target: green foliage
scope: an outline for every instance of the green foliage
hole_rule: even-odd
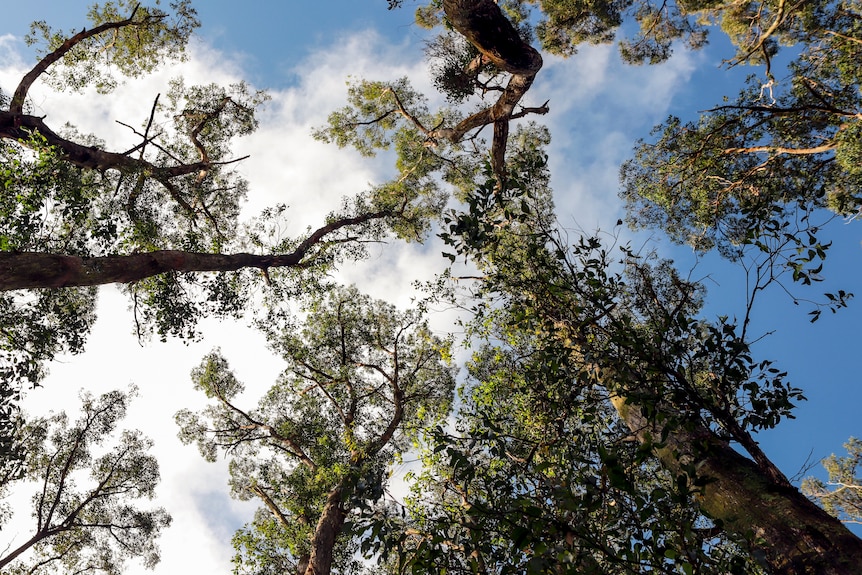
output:
[[[441,35],[429,42],[426,48],[426,53],[433,76],[435,87],[446,96],[449,101],[456,104],[460,103],[474,95],[479,87],[479,76],[482,67],[473,63],[480,54],[474,46],[461,36],[453,32]]]
[[[657,141],[638,143],[634,158],[622,167],[622,196],[629,208],[629,223],[635,228],[658,227],[676,241],[688,243],[700,251],[717,247],[723,254],[734,258],[742,245],[754,243],[761,249],[770,242],[804,248],[790,236],[804,236],[806,229],[787,229],[788,224],[806,220],[817,210],[825,207],[843,216],[854,216],[860,208],[859,167],[860,132],[857,117],[862,104],[859,80],[862,43],[858,21],[859,3],[804,3],[786,13],[766,43],[750,53],[766,59],[766,78],[749,77],[746,87],[736,99],[704,112],[698,122],[686,122],[672,116],[654,131]],[[721,24],[740,46],[760,46],[749,23],[765,17],[754,4],[743,4],[725,14]],[[778,82],[767,61],[779,42],[805,43],[789,66],[789,75]],[[796,280],[811,276],[800,271],[813,257],[788,261]],[[807,223],[807,232],[816,233],[816,226]]]
[[[470,362],[470,382],[465,386],[455,436],[439,428],[428,431],[421,470],[414,478],[404,520],[396,514],[370,516],[369,531],[375,536],[365,542],[366,548],[413,572],[484,573],[637,573],[649,570],[671,573],[757,573],[757,567],[740,557],[738,549],[697,512],[693,498],[699,489],[664,473],[649,455],[649,448],[629,440],[629,430],[618,420],[602,388],[584,381],[583,369],[560,342],[519,326],[521,321],[502,309],[485,321],[486,340]]]
[[[65,412],[39,419],[29,419],[18,431],[16,438],[25,453],[23,480],[37,482],[39,487],[33,498],[34,527],[31,538],[15,549],[11,543],[0,557],[3,572],[17,575],[30,574],[98,572],[113,575],[122,574],[126,560],[134,558],[151,568],[158,562],[159,556],[155,541],[161,530],[170,524],[170,516],[161,508],[146,510],[138,507],[138,501],[152,499],[159,476],[157,460],[147,453],[153,443],[136,431],[115,432],[125,414],[131,393],[114,391],[95,398],[85,393],[81,395],[81,416],[71,424]],[[5,492],[16,489],[17,481],[2,484]]]
[[[382,496],[388,465],[416,439],[421,430],[448,413],[454,381],[454,370],[446,365],[449,343],[432,334],[418,312],[398,312],[394,307],[361,294],[354,288],[338,288],[325,295],[309,297],[303,321],[285,320],[265,326],[272,347],[288,362],[284,374],[252,411],[243,411],[236,403],[243,388],[218,352],[209,355],[192,375],[195,385],[215,402],[199,414],[182,410],[177,416],[182,441],[197,443],[204,457],[213,461],[221,450],[231,457],[231,485],[233,495],[242,499],[258,497],[265,505],[254,521],[235,535],[235,573],[266,572],[307,559],[316,537],[318,521],[327,510],[332,493],[341,493],[338,504],[345,515],[372,505]],[[355,541],[347,530],[338,537],[337,550],[341,568],[347,570]]]
[[[712,323],[698,317],[705,289],[679,276],[671,262],[641,257],[624,248],[618,261],[598,238],[582,237],[573,243],[555,231],[555,223],[539,210],[520,206],[529,189],[514,187],[497,196],[490,181],[471,195],[465,213],[452,212],[444,239],[460,255],[475,263],[483,273],[472,294],[478,298],[472,332],[488,341],[470,367],[475,384],[467,390],[456,436],[439,430],[430,436],[424,469],[410,504],[406,527],[396,516],[377,514],[368,520],[379,535],[368,542],[369,551],[397,550],[397,560],[423,570],[469,571],[490,564],[501,572],[639,572],[645,568],[677,573],[758,573],[723,530],[698,513],[696,500],[709,479],[698,478],[695,469],[678,476],[661,472],[652,452],[677,431],[699,425],[725,440],[739,443],[757,462],[765,459],[750,434],[792,416],[792,407],[804,397],[771,362],[754,360],[743,330],[723,317]],[[627,398],[658,424],[661,434],[640,444],[621,425],[608,399],[618,394]]]
[[[859,476],[858,469],[862,460],[862,441],[852,437],[843,445],[849,454],[845,457],[838,457],[834,454],[823,460],[823,465],[828,475],[828,480],[824,481],[811,477],[804,480],[802,484],[802,491],[820,505],[832,515],[847,523],[862,523],[862,480]]]
[[[37,134],[31,134],[26,147],[7,140],[0,141],[0,182],[3,192],[0,202],[0,251],[64,251],[70,254],[102,253],[116,242],[117,222],[109,221],[110,204],[99,200],[103,190],[98,176],[80,169],[66,162],[61,153],[47,144],[44,138]]]
[[[477,154],[464,146],[434,137],[432,128],[455,124],[460,118],[456,112],[444,108],[434,114],[430,113],[424,98],[413,89],[406,78],[391,83],[367,81],[350,82],[348,90],[348,105],[329,116],[327,126],[315,130],[314,136],[322,141],[334,143],[341,147],[351,146],[364,156],[373,156],[381,152],[390,150],[394,151],[397,177],[372,189],[367,200],[371,210],[390,210],[400,215],[392,224],[393,231],[403,239],[421,239],[441,212],[447,200],[447,194],[441,189],[440,180],[450,185],[460,194],[470,189],[478,169]]]
[[[107,33],[89,37],[78,43],[63,56],[62,63],[49,77],[51,84],[61,90],[82,90],[88,86],[95,86],[100,93],[110,92],[119,82],[112,72],[111,66],[124,77],[137,77],[151,72],[167,60],[184,58],[186,45],[190,36],[200,23],[190,0],[177,0],[170,3],[172,14],[155,7],[147,7],[131,0],[116,0],[92,5],[87,16],[93,28],[131,19],[131,26],[107,28]],[[65,41],[76,34],[52,30],[44,20],[32,23],[30,33],[26,38],[27,44],[38,45],[40,58],[64,47]],[[156,7],[161,4],[161,0],[155,0]]]

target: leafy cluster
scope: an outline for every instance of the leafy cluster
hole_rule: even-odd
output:
[[[43,418],[28,418],[15,437],[25,455],[21,476],[2,483],[4,493],[19,481],[34,481],[38,488],[33,497],[33,526],[30,538],[16,547],[10,544],[0,557],[0,566],[4,573],[45,575],[61,569],[69,573],[99,572],[108,575],[120,575],[128,558],[138,558],[150,569],[159,561],[159,554],[155,542],[161,531],[170,524],[170,517],[163,508],[143,509],[138,506],[139,501],[152,499],[159,479],[158,462],[147,452],[153,444],[138,431],[116,432],[118,423],[124,418],[131,393],[111,392],[97,398],[82,393],[81,417],[71,423],[64,412]]]
[[[844,457],[839,457],[834,454],[823,460],[823,465],[828,475],[827,481],[815,478],[808,478],[802,482],[802,491],[816,501],[831,514],[846,522],[855,523],[862,523],[862,479],[860,479],[858,469],[862,460],[862,442],[856,438],[850,438],[844,446],[847,451],[848,455]]]
[[[830,3],[808,3],[781,21],[781,41],[806,43],[790,65],[787,77],[776,77],[768,66],[765,79],[751,76],[739,96],[704,113],[697,122],[684,122],[673,116],[655,130],[656,142],[639,142],[634,159],[626,163],[622,168],[623,198],[628,205],[633,227],[660,227],[675,241],[688,242],[700,251],[717,246],[726,253],[733,253],[735,247],[769,234],[768,223],[797,220],[823,207],[842,215],[853,216],[859,211],[859,116],[862,105],[858,62],[862,56],[858,2]]]

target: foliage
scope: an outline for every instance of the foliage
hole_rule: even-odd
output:
[[[137,506],[140,500],[152,499],[159,476],[157,460],[147,453],[153,443],[136,431],[115,432],[125,415],[132,392],[114,391],[95,398],[83,392],[81,416],[71,424],[65,413],[26,421],[19,429],[15,438],[24,453],[23,476],[4,483],[2,489],[5,494],[24,481],[36,482],[38,488],[32,497],[34,526],[30,538],[16,547],[11,541],[0,560],[2,571],[10,574],[91,573],[120,574],[127,559],[138,558],[148,567],[152,567],[160,560],[155,541],[161,530],[170,524],[170,517],[163,508],[143,509]]]
[[[203,315],[240,315],[256,281],[265,280],[270,313],[259,322],[288,369],[252,411],[239,407],[244,389],[218,351],[207,356],[191,377],[212,403],[200,413],[179,412],[180,437],[212,461],[221,451],[230,457],[232,494],[264,505],[234,539],[236,573],[359,571],[356,549],[377,554],[396,570],[486,573],[757,573],[756,561],[785,552],[742,512],[713,505],[716,490],[746,489],[791,501],[798,493],[759,448],[752,434],[778,425],[804,397],[771,362],[754,359],[747,330],[753,298],[783,265],[801,283],[816,281],[829,244],[820,241],[812,215],[825,206],[844,216],[859,212],[859,2],[764,2],[592,0],[432,1],[417,11],[417,21],[443,30],[427,47],[435,83],[451,105],[434,112],[407,80],[351,82],[346,105],[315,136],[369,156],[394,151],[396,176],[352,201],[304,238],[273,238],[284,208],[274,208],[244,229],[237,219],[247,189],[231,154],[231,142],[257,129],[256,112],[267,96],[246,86],[189,86],[176,80],[140,129],[129,127],[142,142],[124,153],[110,152],[93,136],[51,130],[26,108],[29,88],[39,78],[65,89],[109,91],[121,77],[148,72],[181,51],[198,21],[187,0],[173,3],[173,15],[120,0],[91,9],[92,28],[66,35],[37,22],[31,36],[43,42],[39,60],[10,97],[0,96],[0,176],[8,193],[0,201],[0,255],[8,261],[22,250],[85,257],[166,250],[217,255],[251,246],[269,255],[257,274],[227,274],[236,267],[173,269],[129,285],[139,330],[192,339]],[[533,38],[550,54],[571,55],[581,43],[619,42],[623,58],[632,63],[665,61],[680,42],[697,49],[717,23],[737,48],[731,63],[764,64],[765,79],[752,79],[737,99],[705,113],[698,123],[671,118],[623,169],[624,193],[635,226],[662,226],[674,239],[739,258],[741,245],[763,252],[765,275],[758,275],[743,320],[700,318],[704,287],[681,276],[671,263],[584,235],[573,241],[558,230],[550,200],[546,128],[517,120],[549,110],[520,103],[542,65]],[[445,212],[440,233],[452,254],[475,267],[471,334],[482,341],[473,358],[454,434],[441,426],[454,384],[448,341],[435,338],[418,312],[401,312],[346,287],[326,292],[325,271],[389,229],[405,239],[422,239],[444,210],[450,187],[463,206]],[[55,510],[41,507],[50,494],[77,519],[89,502],[96,513],[113,512],[98,498],[71,494],[65,469],[92,464],[94,473],[123,473],[131,492],[149,497],[157,475],[145,441],[132,433],[100,460],[77,448],[102,439],[86,436],[93,428],[109,432],[125,408],[123,397],[105,398],[106,409],[70,429],[61,417],[49,448],[37,428],[21,427],[6,409],[8,433],[27,430],[21,442],[0,443],[9,455],[1,477],[15,478],[17,452],[47,469],[36,527],[49,530]],[[5,295],[1,346],[7,380],[38,382],[44,359],[81,348],[93,316],[92,291]],[[118,512],[142,520],[116,552],[108,539],[59,530],[54,549],[69,567],[117,572],[124,553],[155,560],[152,539],[168,521],[162,510],[142,514],[121,505]],[[405,508],[382,502],[390,464],[418,444],[424,460]],[[724,484],[700,471],[733,445],[745,451],[760,487]],[[809,539],[825,539],[823,521],[798,512],[803,539],[789,547],[809,562]],[[785,79],[777,80],[773,64],[781,43],[800,44]],[[299,317],[283,313],[286,297],[307,296]],[[848,293],[826,294],[833,309],[846,305]],[[0,396],[12,402],[18,389],[10,384]],[[827,501],[846,512],[853,500]],[[479,135],[489,126],[494,135],[490,146]],[[269,267],[299,268],[270,275]]]
[[[478,569],[476,561],[485,561],[488,569],[542,572],[559,568],[600,572],[635,572],[643,566],[669,572],[753,572],[736,545],[749,545],[743,532],[720,537],[723,522],[706,519],[695,504],[707,481],[691,469],[677,474],[658,470],[653,451],[679,431],[694,428],[742,446],[765,474],[779,484],[790,485],[758,448],[751,433],[777,425],[803,396],[771,362],[754,360],[742,329],[723,317],[713,323],[697,317],[704,288],[680,277],[670,262],[641,257],[623,247],[618,261],[598,238],[582,237],[572,243],[555,231],[556,224],[528,203],[520,207],[530,188],[506,190],[513,196],[498,198],[491,182],[478,189],[467,213],[451,215],[444,238],[460,254],[476,264],[482,273],[472,292],[479,303],[475,310],[479,332],[494,343],[477,354],[472,372],[478,384],[468,392],[467,407],[459,413],[460,435],[451,437],[438,430],[429,446],[428,466],[410,510],[415,515],[404,536],[383,543],[399,550],[401,561],[418,562],[419,569]],[[619,395],[640,406],[662,433],[638,445],[615,417],[610,399]],[[613,509],[593,515],[583,496],[603,473]],[[549,533],[506,519],[525,516],[527,506],[533,509],[529,525],[549,525]],[[566,438],[585,436],[567,445]],[[458,539],[453,529],[465,530]],[[535,436],[525,435],[535,425]]]
[[[428,220],[439,215],[447,198],[440,185],[438,177],[458,190],[464,191],[471,187],[477,167],[475,150],[459,143],[452,143],[433,137],[430,127],[457,123],[461,118],[458,112],[445,108],[433,114],[429,112],[425,98],[413,89],[406,77],[393,82],[359,80],[348,85],[348,105],[330,114],[326,126],[315,130],[314,135],[319,140],[334,143],[341,147],[353,147],[363,155],[371,157],[382,151],[393,149],[396,154],[397,176],[372,190],[370,202],[373,208],[394,208],[402,204],[413,203],[418,196],[420,200],[406,218],[408,223],[415,222],[411,228],[395,228],[404,239],[421,239],[429,224]],[[424,226],[416,229],[418,222]]]
[[[233,496],[243,499],[258,497],[265,505],[253,521],[234,536],[236,573],[267,571],[282,565],[297,566],[308,562],[317,541],[325,537],[323,517],[337,508],[342,517],[332,538],[340,571],[349,568],[353,543],[349,529],[341,535],[343,521],[356,510],[372,504],[382,496],[389,464],[409,447],[419,431],[447,412],[454,383],[453,370],[446,365],[448,343],[434,336],[416,311],[399,312],[392,306],[360,294],[355,288],[339,288],[324,296],[310,297],[302,324],[270,325],[267,332],[273,348],[287,361],[287,370],[251,412],[241,409],[236,400],[243,389],[217,351],[208,356],[192,376],[196,386],[215,402],[199,415],[186,410],[176,414],[184,443],[196,442],[204,456],[212,461],[221,450],[231,457],[231,485]]]
[[[862,481],[859,477],[858,470],[862,456],[862,441],[851,437],[844,446],[848,453],[847,457],[838,457],[834,454],[823,460],[823,465],[829,477],[826,482],[816,478],[808,478],[802,482],[802,489],[804,493],[816,501],[829,513],[848,523],[862,523]]]
[[[827,208],[840,215],[853,216],[859,211],[859,114],[862,107],[859,63],[862,59],[858,1],[802,4],[780,21],[778,40],[803,44],[788,68],[788,76],[782,77],[767,64],[765,78],[751,76],[738,97],[703,113],[697,122],[684,122],[672,116],[654,131],[657,141],[638,143],[635,158],[622,168],[623,197],[629,208],[632,227],[661,227],[674,241],[687,242],[701,252],[716,246],[726,255],[734,255],[740,245],[752,243],[764,237],[780,237],[773,229],[809,217],[816,209]],[[817,227],[809,222],[808,229],[815,233]],[[739,26],[738,34],[751,34]]]
[[[108,34],[95,35],[76,43],[73,49],[64,54],[60,65],[50,76],[51,84],[59,89],[81,90],[93,84],[101,93],[110,92],[118,83],[111,69],[126,77],[135,77],[152,72],[167,59],[184,58],[186,45],[191,34],[200,24],[190,0],[178,0],[170,2],[171,14],[156,7],[143,6],[133,0],[114,0],[91,6],[87,15],[91,28],[108,27]],[[26,39],[29,45],[37,45],[39,57],[44,57],[62,47],[68,38],[76,34],[53,30],[44,20],[33,23]],[[113,24],[129,20],[129,25],[120,27]],[[157,7],[162,0],[155,0]]]

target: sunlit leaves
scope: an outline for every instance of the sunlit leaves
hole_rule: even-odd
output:
[[[847,456],[839,457],[834,454],[824,459],[822,463],[828,475],[827,481],[811,477],[804,480],[802,484],[802,491],[819,503],[826,511],[845,522],[852,523],[862,523],[862,480],[858,471],[862,460],[862,441],[852,436],[844,446],[847,451]]]
[[[408,448],[423,427],[437,421],[449,410],[455,374],[443,359],[449,356],[449,342],[433,335],[418,312],[400,312],[392,306],[360,294],[355,288],[337,288],[327,294],[308,296],[303,320],[272,316],[270,324],[263,324],[274,350],[285,358],[287,368],[276,384],[261,398],[255,410],[246,411],[239,404],[242,387],[218,352],[209,355],[192,375],[195,385],[215,401],[200,414],[185,410],[177,414],[181,439],[186,443],[196,442],[205,458],[213,460],[221,450],[231,457],[231,487],[235,497],[260,499],[266,509],[234,537],[237,569],[271,569],[273,565],[295,564],[307,557],[319,536],[316,527],[333,493],[343,493],[340,504],[343,514],[375,504],[382,497],[388,463]],[[338,564],[348,565],[353,533],[340,534],[340,523],[336,528]]]
[[[775,50],[775,39],[807,43],[789,67],[789,75],[779,79],[768,65],[766,77],[749,77],[747,88],[736,98],[702,114],[699,121],[684,123],[673,116],[654,131],[655,141],[638,143],[634,159],[622,166],[623,193],[633,227],[661,227],[673,240],[691,243],[698,251],[717,247],[724,254],[736,258],[742,245],[759,241],[762,248],[772,236],[781,245],[788,224],[807,220],[814,210],[826,207],[841,215],[855,215],[860,208],[858,170],[860,141],[857,117],[862,106],[859,88],[860,39],[857,20],[848,17],[849,9],[837,5],[788,7],[781,1],[773,14],[761,13],[752,5],[741,5],[725,13],[722,21],[729,34],[737,38],[742,53],[749,46],[748,56],[765,58]],[[771,20],[769,41],[759,47],[758,30],[750,22]]]
[[[166,12],[156,7],[148,7],[131,0],[117,0],[93,5],[88,14],[92,29],[107,25],[105,33],[88,37],[77,43],[64,55],[61,66],[55,68],[47,79],[56,87],[62,89],[81,90],[91,85],[101,92],[109,92],[118,82],[115,72],[121,77],[136,77],[150,72],[166,60],[184,57],[185,47],[191,34],[199,25],[196,12],[188,0],[171,1],[171,12]],[[64,47],[64,42],[78,31],[66,34],[52,29],[44,20],[32,24],[30,33],[27,37],[28,44],[38,44],[40,57]],[[112,27],[110,24],[123,22],[131,19],[128,25]]]

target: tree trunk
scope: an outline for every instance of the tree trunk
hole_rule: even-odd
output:
[[[708,480],[697,498],[702,511],[714,520],[720,521],[723,529],[746,542],[753,556],[776,575],[858,575],[862,566],[862,542],[840,522],[802,495],[796,488],[777,485],[753,462],[740,454],[705,427],[685,428],[680,426],[671,431],[661,447],[652,449],[666,468],[676,475],[686,475],[692,484],[695,479],[687,471],[695,468],[697,478]],[[621,417],[641,441],[661,437],[661,425],[647,418],[639,407],[615,395],[611,400]]]
[[[536,50],[521,38],[517,30],[493,0],[444,0],[443,7],[447,18],[454,28],[477,48],[481,54],[497,68],[512,75],[503,92],[494,105],[471,115],[453,128],[436,130],[435,136],[458,142],[469,131],[488,124],[494,123],[494,133],[491,151],[491,161],[494,172],[501,184],[506,180],[505,157],[510,119],[515,115],[515,109],[532,84],[536,75],[543,65],[542,57]],[[547,105],[528,109],[532,113],[544,114],[548,112]]]
[[[343,527],[346,517],[346,512],[343,506],[343,499],[344,485],[339,485],[330,492],[314,533],[310,557],[304,575],[329,575],[331,570],[335,542]]]

